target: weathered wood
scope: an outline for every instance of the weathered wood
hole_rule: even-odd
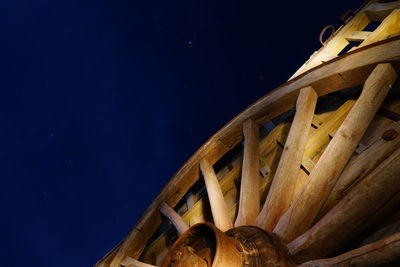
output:
[[[167,203],[163,202],[160,206],[159,209],[163,214],[165,216],[169,219],[176,229],[179,235],[180,235],[188,229],[189,229],[189,226],[183,221],[182,217],[171,208]]]
[[[355,149],[361,138],[387,94],[397,76],[396,72],[390,64],[379,64],[374,70],[365,82],[362,93],[354,106],[337,132],[310,174],[300,193],[288,210],[279,221],[274,231],[284,242],[288,242],[292,240],[300,234],[305,232],[312,224],[329,193]]]
[[[298,266],[301,267],[308,267],[331,266],[341,267],[354,266],[361,266],[365,267],[370,266],[380,266],[386,263],[392,263],[400,260],[400,233],[397,233],[390,236],[381,240],[361,247],[350,251],[332,258],[315,260],[309,261]]]
[[[380,21],[384,20],[386,16],[387,16],[395,9],[399,9],[400,7],[400,1],[392,1],[394,2],[382,3],[372,3],[368,5],[365,9],[365,12],[371,21]]]
[[[359,47],[362,47],[370,44],[376,42],[383,40],[393,35],[399,34],[400,30],[400,9],[395,9],[386,17],[375,31],[370,34],[368,38],[363,41]]]
[[[259,100],[236,117],[211,138],[188,160],[163,189],[162,191],[147,209],[126,238],[113,259],[111,266],[118,267],[125,254],[137,259],[148,240],[157,228],[161,221],[161,217],[158,211],[158,206],[165,201],[172,207],[176,205],[199,177],[199,160],[205,157],[213,164],[233,146],[241,141],[242,123],[251,117],[260,125],[293,107],[300,88],[312,86],[319,96],[360,84],[365,80],[377,63],[384,62],[392,62],[400,60],[400,38],[396,37],[359,49],[354,53],[350,53],[328,63],[323,64],[312,70],[307,72],[276,89]]]
[[[290,255],[294,255],[296,261],[302,262],[324,256],[338,248],[347,239],[349,235],[382,207],[400,191],[400,149],[397,149],[390,157],[383,162],[351,191],[331,210],[317,223],[313,227],[287,245]]]
[[[280,161],[275,175],[272,182],[271,188],[261,212],[257,218],[256,225],[262,228],[268,232],[272,231],[282,214],[287,210],[293,198],[297,175],[299,170],[306,145],[309,131],[314,113],[317,100],[318,97],[312,87],[306,87],[301,90],[296,105],[296,113],[290,129]]]
[[[141,262],[128,256],[126,256],[121,263],[122,266],[127,267],[155,267],[157,266]]]
[[[364,178],[378,165],[385,159],[393,153],[396,149],[400,147],[400,135],[391,140],[387,140],[381,139],[375,143],[361,154],[353,158],[348,164],[339,178],[326,200],[318,216],[319,219],[330,210],[358,183]],[[400,134],[400,123],[398,123],[392,130]]]
[[[214,223],[221,231],[227,231],[233,227],[232,223],[229,217],[229,213],[218,181],[213,168],[209,162],[205,159],[200,160],[200,168],[203,175],[209,199],[213,217]]]
[[[238,217],[235,222],[235,227],[254,224],[253,223],[259,212],[260,206],[259,183],[259,130],[257,125],[251,120],[247,120],[243,125],[244,145],[244,149],[242,171]]]
[[[373,32],[367,31],[352,31],[347,37],[346,35],[346,40],[349,41],[361,42],[368,38],[371,34]]]

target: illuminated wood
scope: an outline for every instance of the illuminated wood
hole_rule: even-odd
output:
[[[367,31],[352,31],[346,38],[346,40],[349,41],[361,42],[368,38],[371,34],[371,32]]]
[[[351,160],[346,167],[333,188],[323,206],[318,217],[321,217],[337,204],[353,187],[370,173],[376,166],[393,153],[396,149],[400,147],[400,122],[395,127],[388,131],[393,131],[398,134],[391,140],[380,139],[365,151]]]
[[[380,21],[384,20],[386,16],[387,16],[395,9],[399,9],[400,7],[400,2],[399,0],[397,1],[392,1],[387,3],[383,3],[375,2],[371,3],[365,8],[365,12],[369,18],[373,21]]]
[[[176,229],[179,235],[180,235],[184,232],[189,228],[187,224],[183,221],[182,217],[176,212],[167,204],[164,202],[160,205],[159,209],[163,214],[165,216],[169,219]]]
[[[359,142],[368,126],[387,94],[397,76],[396,72],[390,64],[379,64],[374,70],[365,82],[362,92],[356,103],[337,132],[310,174],[299,195],[293,202],[287,212],[283,215],[274,229],[274,233],[281,237],[285,242],[289,242],[299,235],[305,232],[312,224],[328,195]]]
[[[244,145],[244,149],[242,171],[238,216],[235,222],[235,227],[243,225],[251,225],[254,221],[258,214],[260,209],[259,180],[259,130],[257,125],[251,120],[247,120],[243,125]]]
[[[370,44],[376,42],[383,40],[389,37],[389,36],[393,36],[400,33],[400,9],[395,9],[386,17],[375,31],[370,34],[368,38],[366,38],[364,42],[363,41],[359,47],[365,46]]]
[[[213,217],[214,223],[221,231],[227,231],[233,227],[232,223],[229,217],[229,213],[218,181],[213,168],[209,162],[205,159],[200,160],[200,168],[203,175],[207,191]]]
[[[290,130],[277,170],[272,182],[271,188],[261,212],[257,218],[256,225],[266,231],[271,232],[281,216],[287,209],[292,201],[296,184],[296,180],[300,167],[308,138],[308,133],[311,126],[311,122],[313,117],[317,99],[318,97],[312,87],[306,87],[300,91],[296,106],[296,113],[293,121]]]
[[[313,260],[300,265],[298,267],[307,267],[330,266],[380,266],[394,261],[398,261],[400,257],[400,233],[398,233],[390,236],[381,240],[361,247],[350,251],[332,258],[324,259]]]
[[[288,251],[299,261],[303,261],[326,255],[330,252],[338,248],[343,241],[347,239],[349,235],[375,213],[400,191],[400,149],[397,149],[390,157],[383,162],[361,182],[355,187],[331,210],[317,223],[309,230],[288,244]]]

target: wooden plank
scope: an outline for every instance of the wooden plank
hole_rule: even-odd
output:
[[[136,258],[140,255],[148,240],[162,221],[158,211],[158,206],[165,200],[172,208],[176,205],[199,177],[199,160],[205,157],[213,164],[233,146],[242,140],[241,127],[245,120],[252,118],[260,125],[293,107],[300,89],[307,86],[312,86],[319,96],[332,92],[361,84],[367,77],[378,62],[392,62],[400,60],[400,38],[396,37],[358,50],[354,53],[347,54],[338,59],[322,65],[290,81],[263,97],[240,114],[231,121],[205,143],[181,168],[168,183],[157,197],[147,209],[131,231],[114,257],[111,266],[119,267],[119,264],[125,255]]]
[[[229,217],[229,213],[218,181],[213,168],[209,162],[205,159],[200,160],[200,168],[204,178],[212,212],[214,223],[217,228],[224,232],[232,228],[233,226],[231,221]]]
[[[296,105],[296,113],[290,129],[278,167],[277,171],[271,185],[271,191],[268,195],[265,203],[261,212],[257,218],[256,225],[268,232],[272,231],[282,214],[286,211],[292,201],[298,172],[300,167],[304,151],[307,143],[308,135],[315,109],[318,96],[315,92],[312,87],[306,87],[301,90]]]
[[[350,42],[350,41],[361,42],[362,42],[370,36],[372,32],[368,31],[352,31],[348,36],[347,35],[345,39]]]
[[[350,251],[332,258],[326,259],[313,260],[299,265],[299,267],[307,267],[330,266],[344,266],[342,267],[351,266],[379,266],[396,261],[398,262],[400,258],[400,233],[397,233],[381,240],[361,247]]]
[[[352,232],[361,226],[370,217],[382,207],[400,191],[400,181],[399,177],[400,171],[400,149],[397,149],[392,155],[383,162],[351,191],[331,210],[317,223],[313,227],[290,243],[287,247],[291,255],[293,255],[297,261],[302,262],[318,257],[322,257],[333,251],[343,244]]]
[[[393,2],[383,3],[379,3],[377,2],[369,4],[365,9],[365,12],[372,22],[373,21],[382,21],[395,9],[399,9],[400,7],[400,1],[391,1]]]
[[[183,232],[184,232],[189,229],[189,226],[183,221],[182,217],[171,208],[167,203],[164,202],[160,205],[159,209],[163,214],[165,216],[169,219],[174,226],[180,236]]]
[[[374,32],[370,34],[370,36],[363,42],[358,47],[362,47],[370,44],[376,42],[383,40],[391,36],[393,36],[400,33],[400,9],[395,9],[388,15]]]
[[[254,224],[253,223],[259,212],[260,207],[259,182],[259,130],[257,125],[252,120],[248,120],[243,124],[244,144],[244,150],[241,182],[239,206],[238,216],[235,222],[235,227]]]
[[[273,232],[279,236],[285,242],[289,242],[299,235],[303,233],[310,227],[327,197],[358,144],[372,119],[382,103],[397,76],[396,72],[390,64],[379,64],[374,70],[365,82],[362,92],[356,103],[352,109],[315,166],[301,192],[291,205],[287,212],[282,216]]]
[[[366,150],[361,154],[355,157],[350,161],[337,181],[331,192],[329,194],[318,216],[319,219],[328,212],[332,208],[357,184],[364,178],[378,165],[385,159],[393,153],[396,149],[400,147],[400,135],[399,135],[392,140],[387,140],[381,139]],[[398,133],[400,133],[400,123],[398,123],[392,130]]]

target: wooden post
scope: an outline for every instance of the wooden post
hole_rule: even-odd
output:
[[[169,219],[176,229],[179,235],[180,235],[188,229],[189,229],[189,227],[184,221],[181,216],[166,203],[164,202],[160,205],[159,209],[163,214],[165,216]]]
[[[308,139],[308,134],[311,126],[311,122],[313,117],[318,96],[312,87],[306,87],[300,91],[296,106],[296,113],[288,135],[277,170],[272,182],[271,188],[261,212],[258,216],[255,224],[268,232],[272,231],[282,214],[287,210],[293,199],[294,191],[296,184],[296,180],[301,164],[302,159]]]
[[[281,218],[275,228],[274,233],[281,237],[284,242],[289,242],[304,232],[310,227],[331,190],[362,137],[367,128],[391,87],[392,83],[396,80],[397,74],[391,65],[387,63],[377,65],[365,82],[362,92],[356,103],[335,135],[319,160],[313,169],[307,181],[304,185],[301,191],[285,214]]]
[[[249,119],[243,123],[244,149],[241,180],[240,195],[238,215],[235,223],[235,227],[253,224],[256,218],[259,213],[260,207],[259,180],[259,130],[257,125],[253,120]]]
[[[229,214],[219,183],[213,168],[209,162],[205,159],[200,160],[200,168],[204,178],[210,204],[214,222],[215,226],[222,231],[226,231],[232,228],[233,226],[229,216]]]
[[[400,233],[396,233],[388,237],[361,247],[350,251],[332,258],[326,259],[313,260],[299,265],[299,267],[339,266],[379,266],[398,260],[400,257]]]
[[[343,245],[343,241],[348,240],[352,232],[361,226],[366,220],[377,212],[392,198],[400,191],[400,147],[387,159],[383,162],[361,182],[355,187],[329,212],[316,224],[305,233],[289,243],[287,247],[291,255],[294,255],[295,260],[303,261],[326,255]]]

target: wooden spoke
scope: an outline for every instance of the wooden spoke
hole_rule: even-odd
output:
[[[359,142],[367,128],[391,87],[397,76],[395,71],[390,64],[378,64],[367,79],[364,85],[363,90],[358,100],[333,138],[312,171],[307,181],[299,194],[293,202],[287,212],[282,216],[274,230],[274,233],[281,237],[284,242],[288,242],[292,240],[300,234],[304,233],[312,224],[328,195]]]
[[[155,267],[157,266],[153,265],[141,262],[135,259],[128,256],[125,256],[121,263],[121,266],[128,267]]]
[[[379,266],[383,264],[392,262],[400,259],[400,233],[397,233],[378,241],[369,244],[332,258],[326,259],[322,259],[310,261],[300,265],[298,265],[302,267],[335,266]]]
[[[351,233],[359,227],[370,217],[377,212],[391,199],[400,191],[400,147],[390,157],[384,161],[361,182],[357,185],[329,212],[316,224],[309,230],[287,245],[290,253],[297,259],[302,261],[326,255],[330,252],[335,250],[339,246],[344,244],[342,242],[349,239]]]
[[[189,229],[189,227],[184,221],[180,215],[166,203],[164,202],[160,205],[159,209],[164,215],[165,216],[169,219],[176,229],[179,235],[180,235],[188,229]]]
[[[255,224],[268,232],[271,232],[281,216],[288,208],[293,199],[294,191],[296,184],[296,179],[299,171],[307,141],[310,128],[318,96],[311,86],[301,89],[296,106],[296,113],[288,135],[282,155],[275,175],[272,182],[271,188],[261,212],[258,216]]]
[[[213,168],[209,162],[205,159],[200,160],[200,168],[204,178],[210,204],[213,217],[214,223],[221,231],[226,231],[232,228],[233,226],[229,216],[229,214],[219,183]]]
[[[238,215],[235,223],[235,227],[243,225],[249,225],[253,224],[259,212],[260,206],[259,181],[259,130],[257,125],[250,119],[243,123],[244,146],[244,150],[241,181],[239,205]]]
[[[396,149],[400,147],[400,122],[396,126],[385,132],[388,133],[395,133],[392,140],[386,140],[383,138],[375,143],[361,154],[357,156],[349,162],[330,193],[318,216],[319,219],[335,206],[340,200],[344,196],[359,182],[371,172],[376,166],[393,153]]]

